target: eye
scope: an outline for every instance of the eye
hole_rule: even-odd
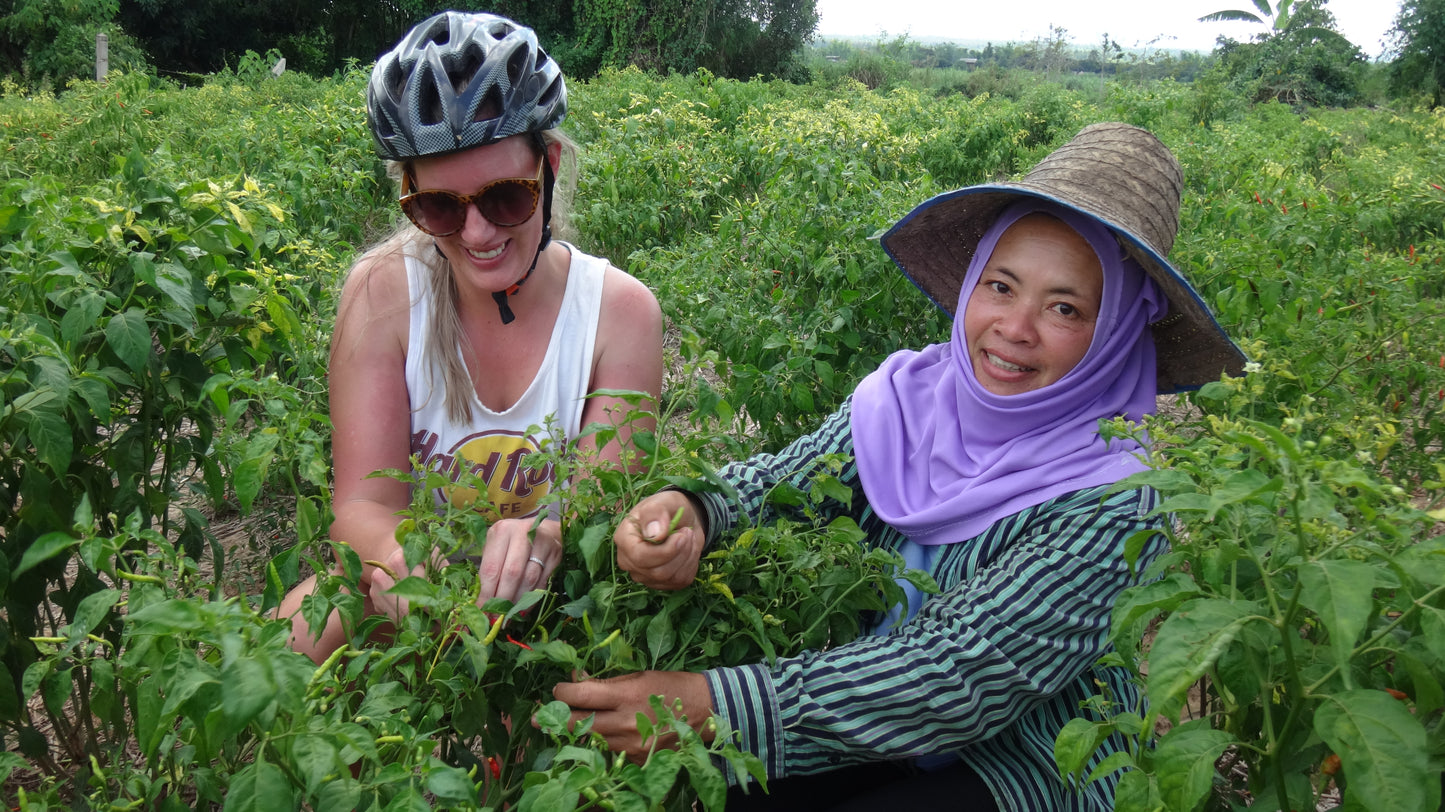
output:
[[[980,280],[980,286],[986,288],[995,294],[1006,295],[1011,291],[1007,283],[998,279]]]

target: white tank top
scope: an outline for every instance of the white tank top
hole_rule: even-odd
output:
[[[552,465],[534,470],[523,465],[524,457],[552,442],[562,442],[579,434],[585,397],[589,390],[604,276],[609,263],[564,243],[571,257],[563,301],[554,325],[545,356],[535,376],[520,399],[504,412],[495,411],[485,406],[470,388],[472,420],[464,424],[453,423],[447,412],[445,387],[437,352],[461,352],[459,347],[437,348],[428,346],[425,326],[433,319],[434,299],[428,283],[429,269],[408,252],[405,262],[411,304],[405,376],[412,409],[410,451],[422,468],[456,475],[463,470],[471,470],[487,484],[482,509],[496,518],[522,518],[537,514],[540,501],[556,484]],[[437,498],[464,504],[477,500],[478,490],[455,487],[437,491]]]

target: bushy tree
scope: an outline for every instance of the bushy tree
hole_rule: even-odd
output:
[[[48,84],[62,88],[71,79],[93,78],[95,67],[95,43],[97,34],[104,33],[108,36],[109,63],[113,67],[134,67],[144,63],[143,53],[114,23],[118,0],[0,0],[0,74],[16,74],[32,86]]]
[[[1224,75],[1232,86],[1257,101],[1279,100],[1293,105],[1336,106],[1352,104],[1359,97],[1358,70],[1365,62],[1364,53],[1337,32],[1334,16],[1325,8],[1326,0],[1281,0],[1263,17],[1240,11],[1216,12],[1200,20],[1251,19],[1269,26],[1269,32],[1260,34],[1248,43],[1221,38],[1215,53]],[[1267,0],[1255,0],[1261,11],[1271,8]]]
[[[574,0],[575,41],[571,49],[584,76],[600,67],[634,65],[653,71],[689,73],[703,67],[720,76],[744,79],[759,75],[783,78],[801,78],[805,73],[802,63],[802,47],[815,33],[818,20],[815,0]]]
[[[1430,98],[1432,106],[1442,106],[1442,96],[1445,92],[1445,0],[1403,0],[1393,31],[1395,52],[1399,55],[1390,67],[1393,89],[1398,93],[1422,92]]]

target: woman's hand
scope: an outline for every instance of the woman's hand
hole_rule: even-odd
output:
[[[553,519],[529,519],[501,519],[489,527],[479,569],[481,588],[478,600],[479,607],[496,596],[516,604],[522,595],[547,583],[562,558],[561,530],[559,522]]]
[[[595,714],[592,730],[603,736],[612,751],[625,753],[632,760],[639,763],[645,760],[654,745],[651,739],[643,739],[637,727],[637,713],[642,713],[656,722],[649,703],[650,696],[660,695],[668,707],[681,700],[681,714],[706,742],[712,742],[714,729],[708,722],[713,714],[712,698],[705,678],[701,673],[647,671],[614,678],[557,684],[553,690],[554,697],[572,707],[571,724],[576,724]],[[674,743],[670,736],[656,742],[656,746],[669,747]]]
[[[651,588],[671,590],[681,589],[692,583],[696,575],[705,540],[699,519],[689,499],[678,491],[665,491],[643,499],[633,508],[620,524],[614,535],[618,565],[640,583]]]
[[[377,567],[372,571],[368,596],[375,610],[385,615],[395,624],[399,624],[401,618],[409,612],[409,602],[404,598],[390,594],[390,590],[395,586],[397,582],[411,576],[426,578],[427,569],[425,564],[419,564],[408,572],[406,568],[404,550],[398,546],[382,563],[385,567]],[[440,554],[433,554],[432,567],[439,569],[447,563]]]

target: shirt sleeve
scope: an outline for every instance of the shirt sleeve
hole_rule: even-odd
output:
[[[914,619],[888,636],[863,638],[831,650],[780,659],[770,667],[762,664],[706,672],[716,711],[742,738],[740,746],[760,757],[769,777],[814,773],[857,762],[914,757],[954,750],[988,739],[1077,678],[1107,649],[1111,612],[1118,594],[1135,581],[1123,557],[1125,541],[1138,530],[1158,526],[1159,519],[1145,517],[1157,500],[1151,490],[1126,491],[1103,498],[1105,487],[1070,493],[1000,521],[968,545],[973,549],[995,551],[952,587],[928,600]]]
[[[840,480],[853,489],[853,509],[855,514],[863,499],[852,458],[851,403],[851,397],[813,433],[800,437],[776,454],[758,454],[746,461],[731,463],[720,470],[720,477],[735,489],[731,494],[712,492],[694,493],[705,509],[709,545],[741,521],[757,525],[775,518],[776,506],[767,499],[769,493],[783,482],[805,491],[822,464],[822,459],[830,455],[845,455],[847,470]],[[845,506],[832,498],[816,508],[824,520],[845,512]]]

